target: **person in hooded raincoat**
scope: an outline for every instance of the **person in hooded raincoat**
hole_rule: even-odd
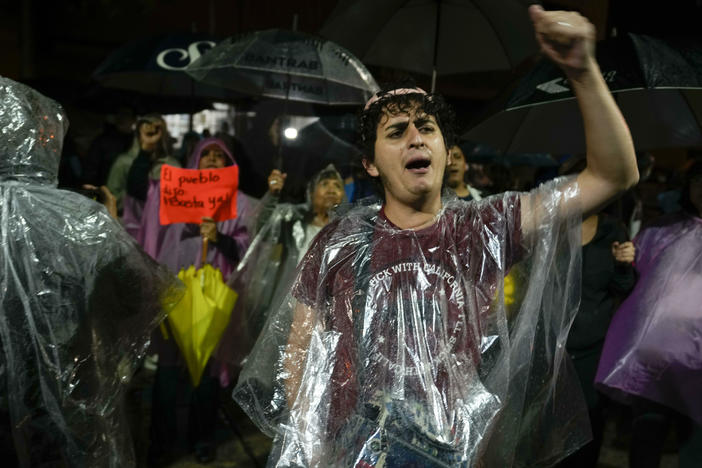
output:
[[[658,466],[663,453],[664,443],[673,420],[683,418],[683,427],[695,421],[698,438],[702,427],[702,357],[700,353],[702,330],[702,317],[700,305],[702,301],[702,162],[697,162],[688,170],[686,183],[681,197],[682,212],[664,216],[653,222],[635,237],[636,253],[634,265],[638,276],[636,286],[614,315],[606,337],[595,380],[597,387],[610,396],[633,406],[632,436],[630,448],[630,466]],[[696,451],[697,462],[688,466],[697,466],[702,456],[698,447]],[[678,430],[679,440],[684,440],[687,430]]]
[[[282,211],[288,214],[283,215],[290,224],[291,228],[288,234],[294,236],[294,244],[290,243],[293,250],[293,256],[298,262],[306,252],[312,240],[329,221],[330,210],[344,201],[345,194],[343,178],[333,165],[329,165],[314,175],[307,185],[305,195],[305,203],[297,206],[278,203],[280,194],[284,186],[287,174],[274,169],[269,176],[268,181],[269,190],[267,199],[262,201],[261,213],[257,221],[257,232],[261,231],[271,220],[275,211]]]
[[[231,380],[241,367],[241,362],[249,352],[269,315],[269,311],[280,303],[292,284],[297,266],[314,238],[330,220],[331,210],[344,201],[344,184],[340,173],[330,164],[316,174],[308,183],[305,204],[279,203],[287,174],[275,168],[268,177],[269,190],[262,200],[256,223],[256,235],[244,256],[229,280],[229,285],[240,294],[225,336],[215,355],[219,361],[228,365],[222,369],[222,379]]]
[[[249,225],[253,217],[254,201],[242,192],[237,192],[237,218],[216,222],[210,218],[204,218],[201,224],[178,223],[162,226],[159,220],[160,194],[160,180],[151,178],[140,227],[136,236],[145,251],[176,274],[181,269],[206,262],[221,272],[225,283],[249,245]],[[166,339],[160,331],[153,333],[152,350],[160,356],[154,382],[152,407],[151,445],[149,451],[150,462],[157,464],[168,460],[174,452],[176,438],[176,401],[179,377],[185,370],[184,361],[172,337]],[[218,405],[218,366],[210,361],[199,386],[194,389],[189,419],[191,441],[197,460],[204,462],[212,461],[215,456],[215,442],[214,435]],[[187,167],[191,169],[215,169],[236,164],[236,160],[222,140],[215,138],[205,138],[198,143],[189,159]],[[208,239],[207,259],[202,259],[203,237]]]
[[[452,139],[450,110],[441,97],[416,88],[387,88],[370,99],[360,117],[365,170],[382,184],[384,203],[359,206],[328,224],[316,237],[302,261],[291,292],[265,328],[251,352],[234,391],[234,397],[261,429],[275,438],[268,466],[328,466],[349,467],[550,466],[587,441],[589,432],[584,401],[565,351],[568,327],[577,309],[580,280],[580,226],[583,212],[590,212],[638,180],[634,149],[628,129],[607,88],[594,58],[594,27],[575,12],[547,12],[533,5],[529,10],[543,51],[566,72],[581,105],[588,145],[587,168],[575,178],[557,180],[525,194],[510,193],[470,202],[440,197]],[[506,274],[517,275],[523,294],[512,310],[505,306],[503,286]]]
[[[237,191],[237,218],[216,223],[209,219],[200,224],[177,223],[165,226],[160,225],[159,217],[160,201],[160,173],[152,172],[143,213],[136,236],[137,240],[153,258],[167,266],[175,273],[191,265],[201,264],[202,240],[206,235],[210,240],[206,262],[222,272],[223,279],[227,280],[250,243],[250,227],[255,221],[257,202],[240,190]],[[222,161],[225,166],[236,165],[237,162],[225,143],[217,138],[205,138],[197,144],[189,158],[186,168],[191,169],[213,168]]]
[[[62,143],[69,123],[60,105],[25,85],[0,76],[0,286],[0,346],[3,364],[0,368],[0,405],[3,412],[9,412],[15,449],[20,466],[123,467],[136,466],[128,427],[121,412],[121,391],[137,367],[148,345],[150,333],[182,296],[182,290],[170,273],[147,256],[102,205],[80,194],[57,189],[57,174]]]

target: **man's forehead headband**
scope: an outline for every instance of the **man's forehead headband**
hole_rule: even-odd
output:
[[[364,111],[368,110],[372,104],[378,101],[394,96],[409,94],[418,94],[427,95],[426,91],[418,87],[413,88],[399,88],[392,90],[384,92],[379,92],[373,95],[367,102],[364,107]]]

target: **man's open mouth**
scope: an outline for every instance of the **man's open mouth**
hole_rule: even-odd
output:
[[[428,159],[415,159],[408,162],[405,166],[407,170],[414,171],[422,171],[426,169],[431,165],[431,161]]]

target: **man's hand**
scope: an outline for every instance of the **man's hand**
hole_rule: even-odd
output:
[[[281,191],[284,185],[287,174],[282,172],[278,169],[274,169],[270,174],[268,178],[268,187],[269,192],[274,195],[278,195]]]
[[[582,114],[585,134],[587,166],[577,177],[579,191],[576,203],[567,205],[586,216],[598,210],[611,198],[634,185],[639,179],[633,142],[628,127],[609,90],[594,56],[595,27],[578,13],[561,11],[544,11],[540,6],[532,5],[528,10],[534,25],[537,40],[543,52],[563,70],[568,78]],[[558,128],[554,125],[553,132],[559,132]]]
[[[156,148],[157,144],[163,136],[163,130],[161,125],[149,123],[144,123],[140,128],[140,141],[141,149],[147,152],[153,152]]]
[[[217,237],[218,233],[216,224],[213,218],[207,217],[203,217],[202,222],[200,228],[200,233],[202,237],[207,239],[211,242],[217,242]]]
[[[631,264],[635,259],[635,245],[631,242],[625,242],[621,243],[617,242],[613,242],[611,248],[612,254],[616,261],[622,263],[626,263]]]
[[[544,11],[540,5],[531,5],[528,10],[535,29],[537,41],[543,53],[564,70],[569,78],[577,79],[580,74],[591,68],[594,63],[594,54],[596,34],[594,26],[584,17],[577,12],[561,11]]]

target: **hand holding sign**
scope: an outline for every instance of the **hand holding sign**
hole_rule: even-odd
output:
[[[183,169],[163,164],[161,171],[160,188],[160,206],[159,215],[161,225],[176,223],[188,223],[201,224],[204,218],[210,218],[214,221],[223,221],[236,218],[236,196],[238,185],[238,166],[231,166],[219,169]]]
[[[216,243],[218,234],[216,224],[213,218],[207,217],[203,217],[202,222],[200,226],[200,232],[201,236],[211,242]]]

